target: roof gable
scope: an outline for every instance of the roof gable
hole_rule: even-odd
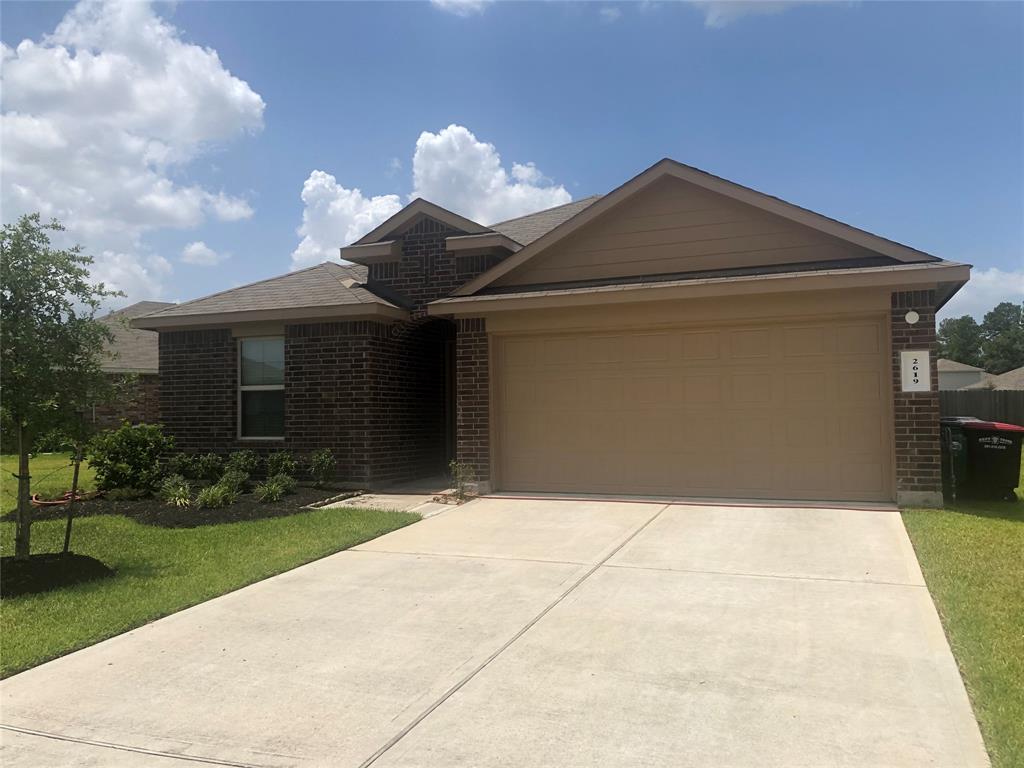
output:
[[[141,301],[110,313],[99,320],[109,327],[114,337],[113,341],[106,347],[107,357],[101,364],[102,369],[110,373],[158,373],[158,336],[154,332],[129,327],[128,322],[132,319],[175,306],[172,302]]]
[[[739,185],[669,159],[664,159],[582,210],[476,279],[461,287],[455,295],[470,295],[497,281],[591,224],[657,183],[669,179],[685,182],[700,193],[720,196],[729,205],[745,206],[761,215],[770,215],[813,231],[854,248],[890,257],[897,262],[923,262],[937,260],[933,256],[853,227],[776,198]]]
[[[392,235],[401,231],[410,225],[420,216],[427,216],[468,234],[478,234],[493,231],[486,227],[421,198],[417,198],[395,214],[349,246],[358,246],[390,239]]]

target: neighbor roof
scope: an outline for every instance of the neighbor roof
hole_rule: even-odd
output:
[[[600,199],[602,195],[594,195],[576,201],[490,225],[491,229],[508,237],[521,245],[525,246],[531,243],[579,213]]]
[[[998,375],[992,375],[981,381],[962,388],[963,389],[1024,390],[1024,366]]]
[[[235,322],[343,315],[382,315],[403,318],[407,315],[405,306],[397,295],[381,286],[368,285],[366,267],[325,262],[315,266],[253,283],[173,306],[137,319],[133,323],[134,327],[152,329],[217,322]]]
[[[983,372],[982,368],[977,367],[944,358],[940,358],[937,362],[937,370],[940,372]]]
[[[154,332],[129,327],[128,322],[134,318],[173,306],[171,302],[142,301],[112,312],[99,320],[109,326],[114,336],[113,342],[108,346],[109,358],[102,363],[101,368],[109,373],[158,373],[158,336]]]

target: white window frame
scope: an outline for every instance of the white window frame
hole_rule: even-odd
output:
[[[242,434],[242,393],[249,391],[283,391],[285,387],[283,383],[279,385],[242,385],[242,349],[244,342],[251,341],[282,340],[282,346],[285,342],[284,336],[252,336],[238,338],[236,354],[237,387],[238,391],[236,420],[237,426],[237,439],[241,441],[281,441],[285,439],[284,435],[278,436],[246,436]]]

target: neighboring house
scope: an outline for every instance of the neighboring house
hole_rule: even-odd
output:
[[[983,369],[951,360],[940,358],[937,365],[938,371],[938,385],[940,390],[956,390],[985,381],[990,376]]]
[[[1014,390],[1024,390],[1024,366],[1004,373],[996,375],[986,375],[985,379],[977,383],[970,385],[964,388],[972,390],[985,389],[1001,391]]]
[[[100,319],[112,329],[114,340],[108,347],[108,357],[101,367],[118,383],[117,397],[110,402],[93,406],[92,417],[94,424],[101,429],[116,427],[126,420],[132,423],[159,421],[159,342],[157,333],[130,327],[129,323],[134,318],[174,306],[165,302],[142,301],[111,313]]]
[[[437,472],[453,457],[473,471],[483,490],[941,503],[934,313],[969,279],[969,266],[948,262],[666,158],[608,194],[486,227],[421,199],[412,203],[340,253],[352,266],[328,263],[177,305],[135,320],[133,325],[160,333],[161,417],[181,449],[196,451],[334,449],[345,481],[370,488]],[[932,361],[922,391],[902,392],[901,351]]]

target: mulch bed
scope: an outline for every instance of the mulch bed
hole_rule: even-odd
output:
[[[306,511],[303,507],[328,501],[342,493],[339,489],[318,489],[307,486],[298,486],[295,492],[274,503],[259,503],[252,494],[243,494],[230,506],[218,509],[199,508],[195,506],[184,508],[173,507],[154,497],[132,500],[112,500],[100,498],[79,502],[74,505],[74,518],[101,515],[123,515],[143,524],[169,528],[185,528],[289,516]],[[51,506],[33,509],[33,520],[62,519],[66,516],[66,506]],[[0,518],[6,520],[16,520],[16,512],[11,512]]]
[[[5,598],[38,593],[104,578],[114,575],[114,571],[98,560],[88,556],[76,554],[47,553],[32,555],[28,560],[17,560],[12,556],[0,557],[0,571],[2,575],[0,582],[0,596]]]

